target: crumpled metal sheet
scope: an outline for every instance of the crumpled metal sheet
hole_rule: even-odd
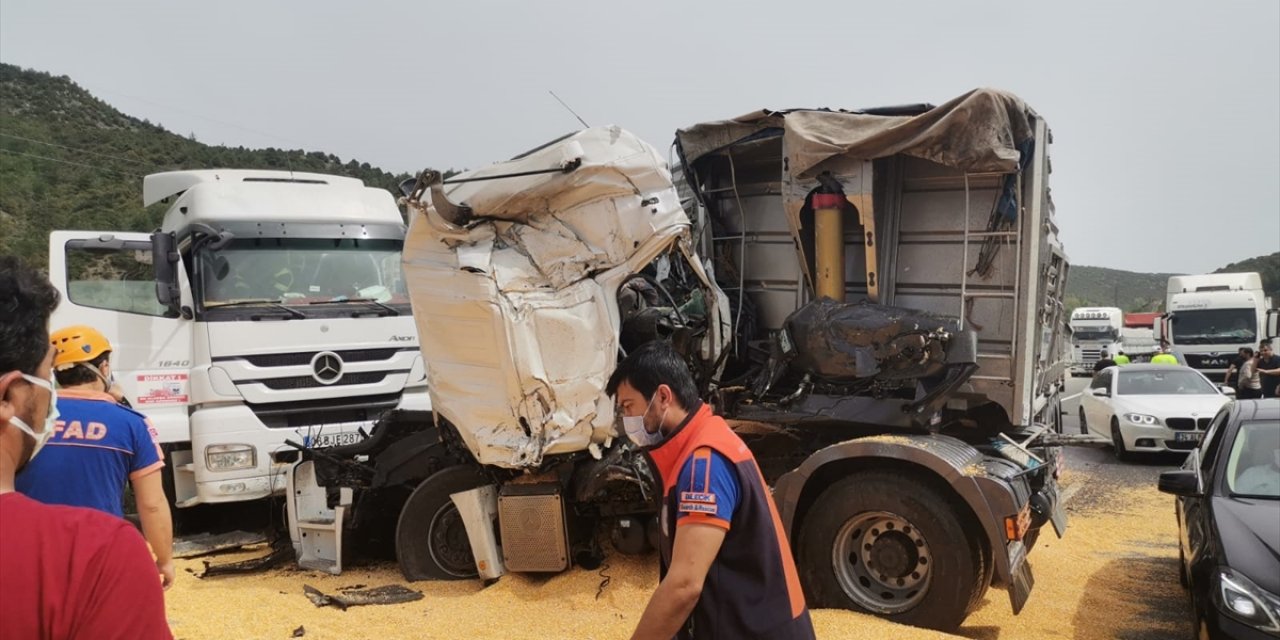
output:
[[[345,589],[331,595],[322,592],[315,588],[304,584],[304,594],[316,607],[333,606],[342,610],[355,606],[382,604],[397,604],[411,602],[423,599],[424,593],[399,585],[388,585],[366,589]]]
[[[429,379],[433,410],[456,426],[478,463],[509,468],[537,467],[546,455],[579,451],[607,442],[615,431],[613,403],[602,391],[616,363],[618,322],[615,294],[621,281],[688,236],[689,225],[664,160],[652,147],[619,127],[588,128],[516,159],[457,176],[465,178],[553,168],[580,161],[576,171],[448,185],[445,192],[451,203],[470,206],[475,216],[465,227],[452,224],[428,204],[409,201],[411,220],[404,250],[404,266]]]
[[[238,530],[219,534],[202,533],[178,538],[173,542],[173,558],[188,558],[217,553],[224,551],[235,550],[246,546],[268,542],[266,536],[259,532],[253,533]]]

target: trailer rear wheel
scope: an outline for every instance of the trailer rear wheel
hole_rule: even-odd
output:
[[[809,510],[798,537],[798,566],[812,607],[836,607],[869,612],[901,623],[952,631],[961,624],[972,606],[979,602],[990,581],[979,542],[969,534],[962,517],[936,489],[900,473],[870,472],[847,477],[825,490]]]
[[[442,470],[422,481],[405,502],[396,525],[396,555],[403,575],[410,581],[426,579],[455,580],[474,578],[478,573],[462,518],[451,498],[451,494],[480,487],[489,482],[474,468],[469,466],[454,466]]]

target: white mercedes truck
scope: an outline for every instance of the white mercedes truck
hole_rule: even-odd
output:
[[[238,170],[195,170],[153,174],[143,180],[143,205],[169,201],[160,229],[152,233],[57,231],[50,236],[49,272],[64,297],[52,320],[52,328],[83,323],[99,329],[112,343],[115,376],[133,407],[151,418],[165,453],[165,489],[176,507],[259,499],[284,491],[284,472],[296,459],[298,451],[283,444],[287,438],[321,448],[355,443],[384,409],[430,409],[425,370],[400,265],[406,226],[392,194],[347,177],[280,171]]]
[[[1165,313],[1155,324],[1158,339],[1165,342],[1185,358],[1187,365],[1200,371],[1216,382],[1220,381],[1241,347],[1256,347],[1267,333],[1268,314],[1275,315],[1271,300],[1265,294],[1260,274],[1254,272],[1173,276],[1168,279]]]

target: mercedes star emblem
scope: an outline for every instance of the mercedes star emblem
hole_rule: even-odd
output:
[[[343,376],[343,362],[337,354],[329,351],[317,353],[312,359],[311,364],[313,371],[313,378],[318,382],[324,385],[330,385],[335,383]]]

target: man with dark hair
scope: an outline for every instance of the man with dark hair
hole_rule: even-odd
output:
[[[1239,347],[1237,357],[1232,360],[1225,374],[1224,383],[1231,388],[1238,390],[1238,386],[1239,372],[1246,362],[1253,359],[1253,350],[1248,347]]]
[[[130,639],[172,638],[165,618],[163,593],[144,540],[127,521],[89,509],[41,504],[15,491],[14,476],[40,453],[58,418],[57,400],[51,379],[53,355],[48,336],[48,320],[59,299],[48,280],[13,256],[0,256],[0,546],[0,575],[5,587],[0,602],[0,638]]]
[[[1099,360],[1094,365],[1093,370],[1095,374],[1108,367],[1117,366],[1117,362],[1110,357],[1106,349],[1101,351]]]
[[[697,388],[686,364],[668,343],[656,341],[641,346],[620,362],[605,390],[617,400],[627,438],[650,453],[664,485],[664,495],[659,515],[661,538],[660,561],[661,581],[639,622],[632,638],[729,638],[814,639],[814,632],[791,553],[770,492],[749,449],[727,424],[699,400]]]
[[[1256,363],[1257,371],[1259,375],[1261,387],[1261,398],[1267,398],[1277,397],[1280,390],[1280,357],[1274,354],[1272,346],[1269,341],[1260,342]]]
[[[88,507],[123,518],[124,487],[131,484],[143,533],[156,557],[156,567],[167,589],[176,577],[172,557],[172,520],[162,481],[163,455],[157,441],[158,433],[145,416],[117,403],[120,399],[110,393],[113,387],[110,360],[112,346],[105,336],[90,326],[78,325],[57,330],[49,338],[55,350],[53,366],[58,385],[60,417],[41,457],[31,462],[16,478],[16,490],[43,503]]]

